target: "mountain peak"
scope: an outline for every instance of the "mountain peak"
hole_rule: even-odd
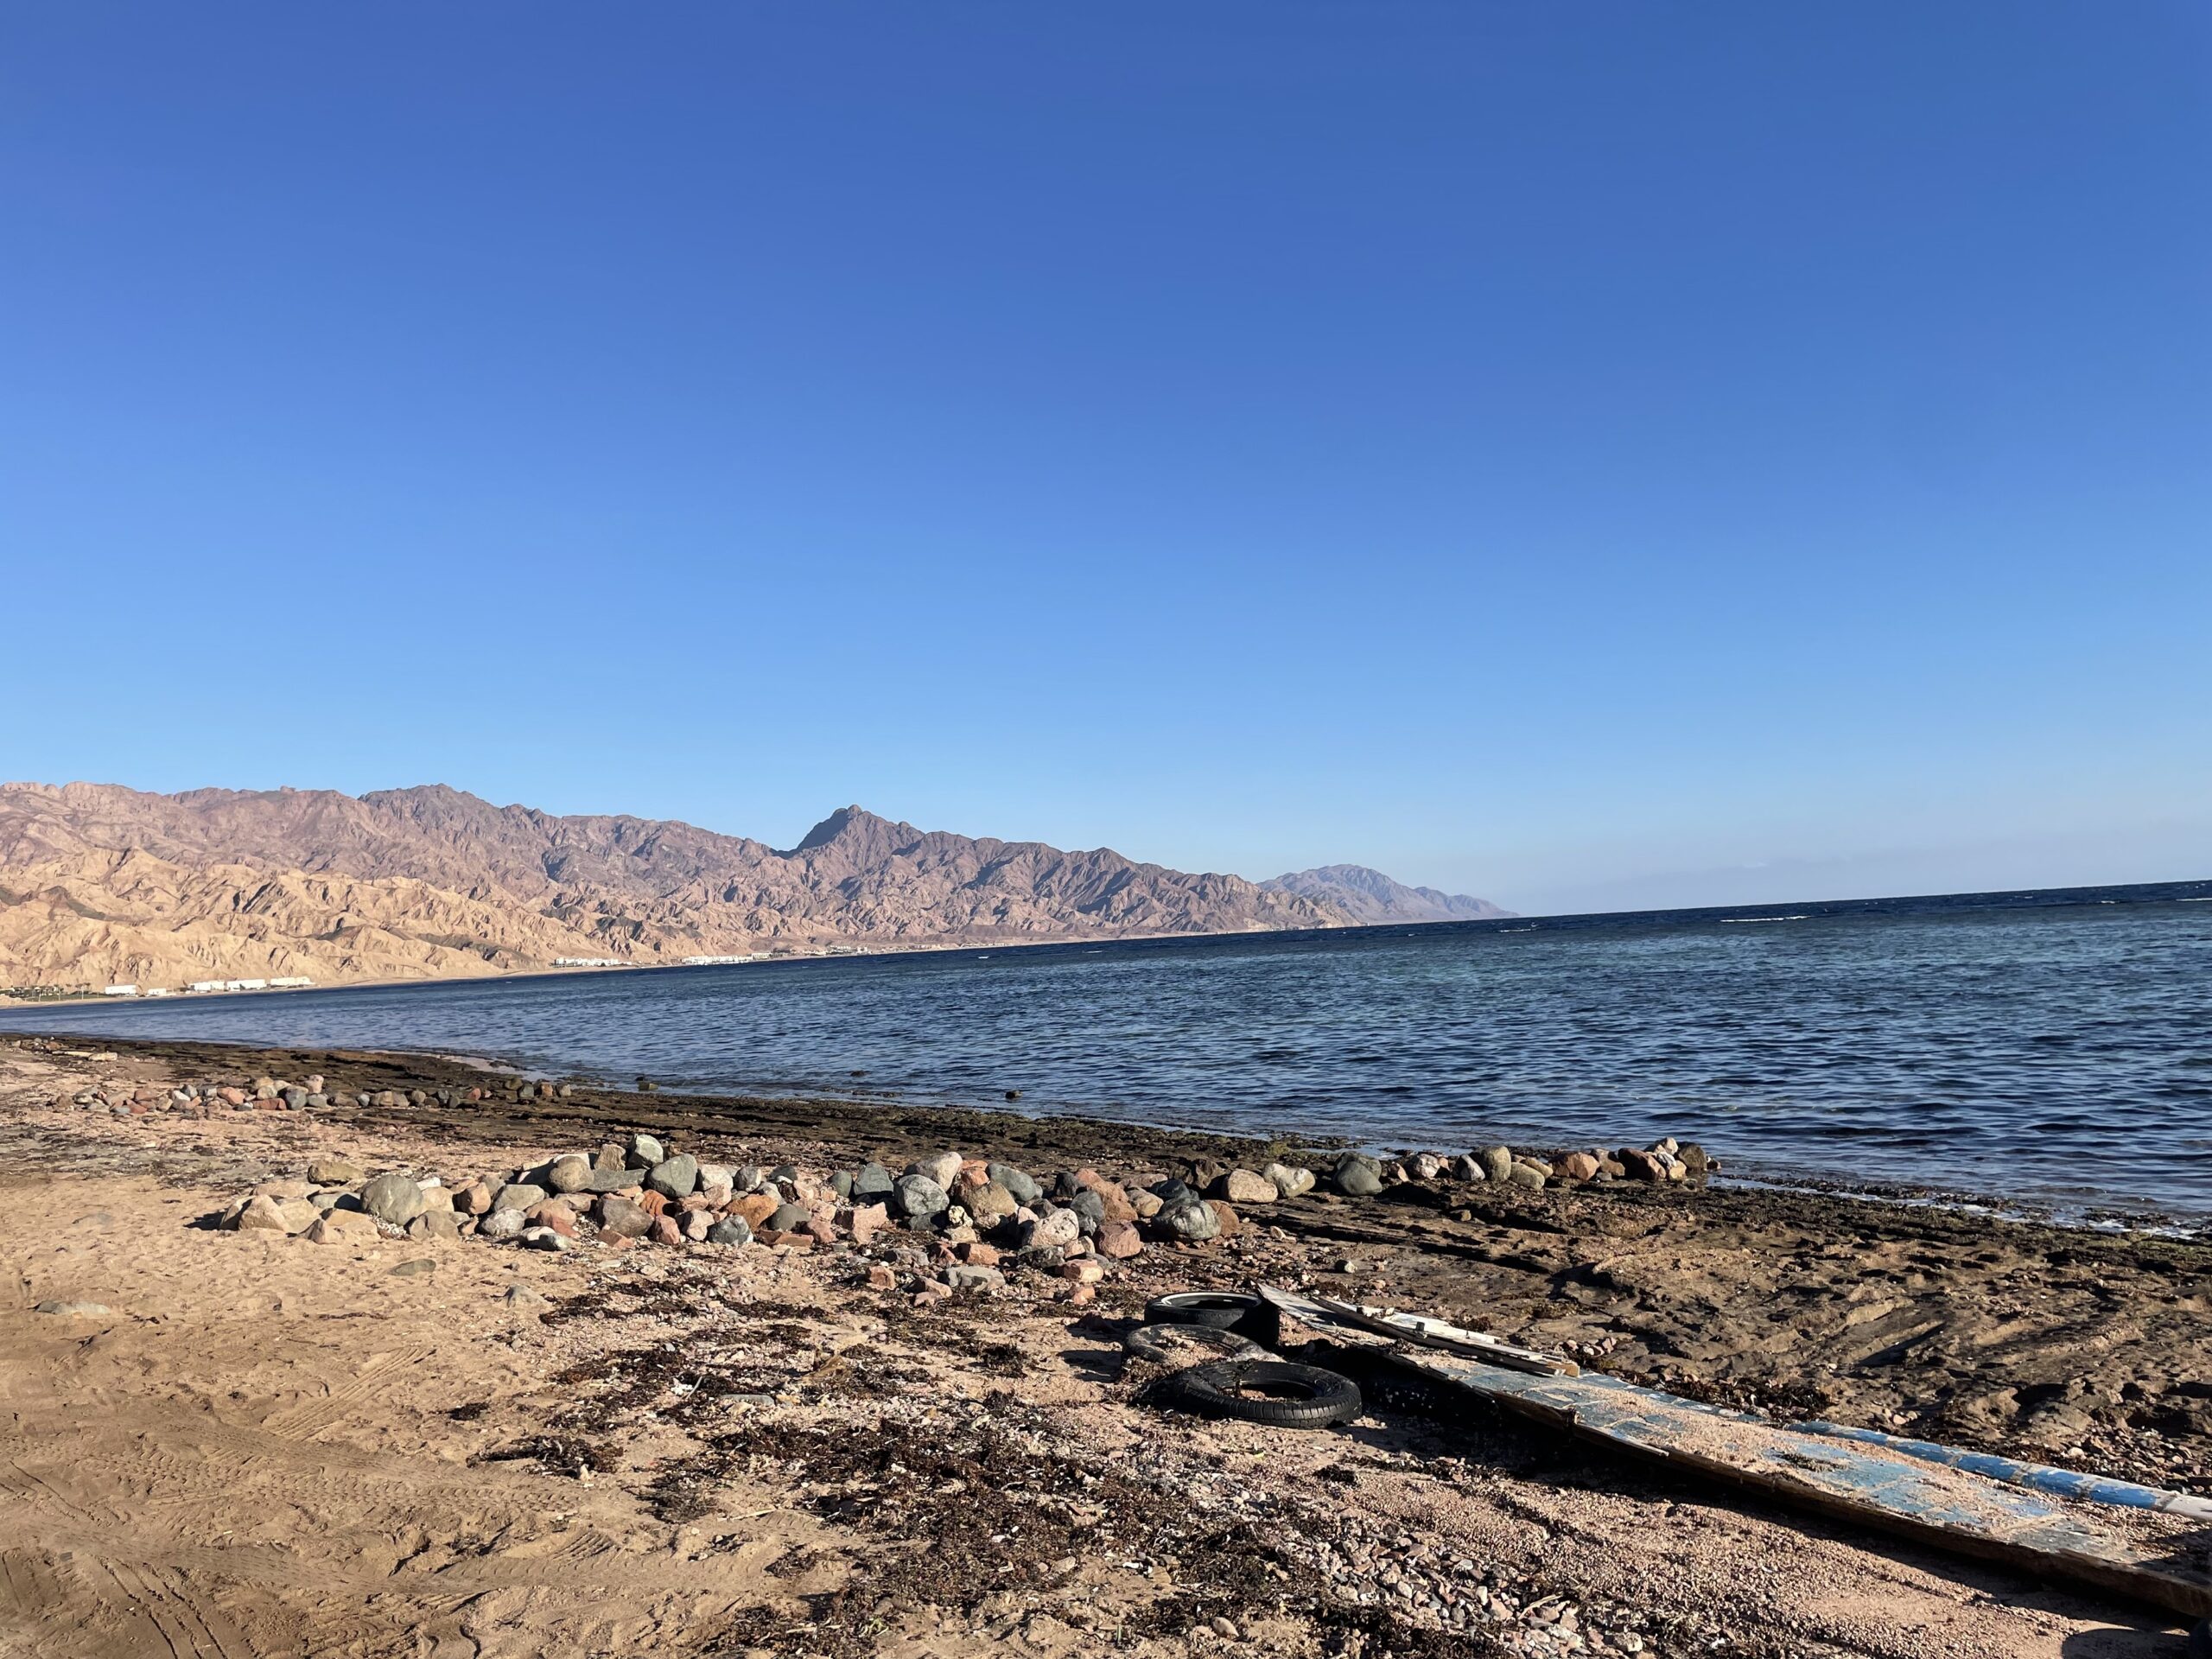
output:
[[[1264,890],[1283,893],[1335,906],[1362,923],[1421,922],[1496,918],[1511,914],[1489,901],[1466,895],[1448,894],[1433,888],[1405,886],[1377,870],[1351,864],[1336,864],[1279,876],[1258,885]]]
[[[888,830],[893,827],[889,822],[855,804],[836,810],[814,826],[801,841],[794,851],[803,853],[818,849],[846,836],[849,831],[855,834],[878,829]]]

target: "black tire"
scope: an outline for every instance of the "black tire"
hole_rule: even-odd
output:
[[[1154,1364],[1178,1367],[1228,1360],[1267,1357],[1263,1350],[1250,1339],[1235,1332],[1205,1325],[1150,1324],[1138,1326],[1125,1336],[1122,1344],[1130,1355]]]
[[[2187,1650],[2188,1659],[2212,1659],[2212,1618],[2209,1618],[2196,1624],[2190,1636]]]
[[[1319,1368],[1270,1360],[1230,1360],[1197,1366],[1173,1375],[1163,1383],[1163,1398],[1173,1406],[1201,1414],[1288,1429],[1319,1429],[1357,1417],[1363,1408],[1359,1389],[1351,1379]]]
[[[1202,1325],[1243,1332],[1262,1306],[1260,1297],[1244,1294],[1208,1291],[1170,1294],[1155,1298],[1147,1304],[1145,1319],[1147,1324]]]

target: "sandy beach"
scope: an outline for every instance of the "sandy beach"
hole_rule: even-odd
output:
[[[92,1113],[70,1103],[91,1086],[324,1072],[334,1094],[484,1083],[458,1062],[156,1044],[40,1046],[0,1043],[0,1234],[14,1281],[1,1318],[0,1652],[63,1656],[737,1654],[1284,1654],[1699,1653],[2003,1659],[2174,1659],[2180,1627],[2170,1618],[1591,1452],[1466,1407],[1381,1385],[1351,1426],[1303,1434],[1179,1415],[1148,1404],[1118,1339],[1148,1297],[1173,1289],[1294,1282],[1438,1314],[1700,1398],[1941,1438],[2200,1491],[2212,1484],[2212,1248],[1802,1194],[1615,1183],[1555,1192],[1410,1181],[1363,1200],[1320,1192],[1249,1209],[1236,1236],[1119,1262],[1087,1306],[1041,1274],[927,1305],[870,1284],[865,1254],[848,1248],[520,1250],[474,1239],[360,1238],[334,1245],[211,1225],[249,1187],[325,1159],[439,1173],[453,1183],[642,1128],[705,1158],[830,1169],[959,1149],[1047,1173],[1090,1166],[1114,1179],[1284,1155],[1287,1148],[1089,1122],[845,1103],[716,1100],[578,1090],[567,1098],[192,1116]]]

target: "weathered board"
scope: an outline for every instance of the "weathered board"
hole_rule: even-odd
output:
[[[1491,1400],[1503,1409],[1579,1437],[1761,1491],[1782,1501],[2011,1565],[2038,1575],[2071,1579],[2194,1617],[2212,1613],[2212,1579],[2203,1563],[2204,1536],[2169,1521],[2167,1547],[2125,1536],[2077,1504],[1948,1466],[1707,1406],[1599,1374],[1544,1375],[1488,1363],[1463,1353],[1393,1342],[1380,1350],[1395,1363]],[[1263,1287],[1263,1294],[1282,1316],[1335,1340],[1355,1332],[1376,1347],[1373,1320],[1351,1321],[1311,1297]]]

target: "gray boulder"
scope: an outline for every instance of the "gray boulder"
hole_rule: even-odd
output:
[[[650,1169],[664,1160],[667,1155],[662,1143],[657,1137],[641,1132],[632,1135],[626,1160],[633,1168]]]
[[[943,1281],[955,1290],[968,1290],[987,1292],[1002,1289],[1006,1284],[1002,1273],[996,1268],[952,1262],[942,1270]]]
[[[670,1198],[679,1200],[690,1195],[697,1185],[699,1166],[696,1159],[687,1154],[669,1157],[654,1166],[646,1178],[645,1186]]]
[[[491,1209],[495,1212],[505,1210],[524,1211],[544,1201],[549,1195],[542,1187],[528,1184],[509,1183],[501,1186],[494,1195]]]
[[[546,1167],[545,1185],[553,1193],[569,1193],[589,1189],[593,1171],[592,1161],[579,1152],[554,1158]]]
[[[1034,1205],[1043,1195],[1043,1189],[1033,1177],[1017,1166],[1007,1164],[994,1162],[987,1165],[987,1174],[990,1179],[1006,1189],[1014,1198],[1017,1205]]]
[[[1161,1211],[1160,1221],[1177,1241],[1186,1243],[1204,1242],[1217,1236],[1221,1230],[1218,1217],[1211,1205],[1203,1200],[1194,1200],[1190,1203]]]
[[[1339,1193],[1353,1197],[1372,1196],[1382,1192],[1383,1185],[1381,1166],[1377,1160],[1363,1154],[1349,1151],[1339,1159],[1332,1173],[1332,1183]]]
[[[803,1229],[812,1220],[812,1212],[808,1206],[794,1203],[786,1203],[779,1206],[770,1217],[766,1224],[770,1229],[779,1231],[796,1231]]]
[[[422,1187],[411,1178],[398,1172],[388,1172],[370,1179],[361,1191],[363,1208],[380,1221],[402,1227],[424,1211],[425,1201]]]
[[[895,1190],[895,1179],[881,1164],[871,1161],[853,1173],[849,1197],[855,1205],[887,1200]]]
[[[477,1230],[477,1236],[497,1241],[512,1239],[519,1236],[528,1224],[522,1211],[516,1209],[495,1209],[480,1220]]]
[[[902,1215],[913,1221],[926,1221],[942,1213],[950,1205],[950,1198],[943,1185],[929,1176],[910,1173],[896,1182],[893,1196],[895,1205]]]
[[[742,1216],[730,1215],[716,1219],[708,1232],[707,1242],[713,1244],[728,1246],[743,1246],[753,1241],[753,1230]]]
[[[1513,1155],[1510,1148],[1498,1146],[1484,1149],[1475,1154],[1486,1180],[1493,1182],[1503,1182],[1508,1180],[1515,1166]]]

